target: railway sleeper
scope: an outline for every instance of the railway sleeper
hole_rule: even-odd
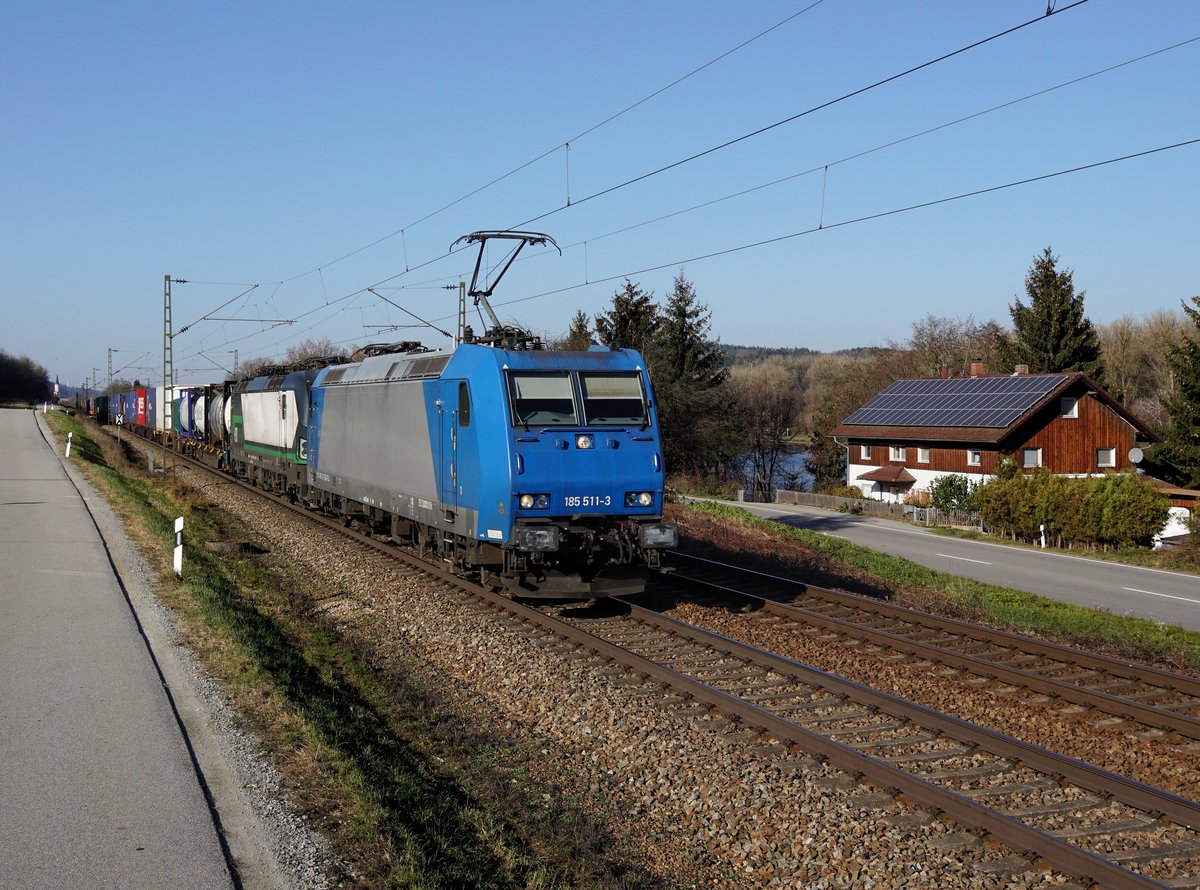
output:
[[[911,725],[904,721],[889,720],[885,722],[874,724],[861,724],[857,726],[843,729],[837,729],[822,734],[829,738],[837,738],[847,736],[867,736],[901,730],[910,729]],[[913,740],[924,740],[924,738],[917,739],[913,736],[893,736],[888,740],[907,742]]]
[[[1158,825],[1157,820],[1144,816],[1136,816],[1125,821],[1105,823],[1093,826],[1063,829],[1056,829],[1049,832],[1055,836],[1064,839],[1077,839],[1111,835],[1122,835],[1127,833],[1154,830]]]
[[[973,755],[973,749],[955,742],[951,747],[889,755],[886,759],[891,765],[906,764],[927,764],[955,760]]]
[[[1007,785],[965,790],[960,790],[958,793],[971,799],[979,799],[993,797],[1004,797],[1026,793],[1034,791],[1061,788],[1060,783],[1052,777],[1041,777],[1025,782],[1014,783]]]
[[[861,750],[870,750],[913,745],[936,740],[938,736],[925,732],[921,732],[910,736],[855,742],[852,747]]]
[[[1117,851],[1106,854],[1106,858],[1118,863],[1137,863],[1158,862],[1165,859],[1190,859],[1200,853],[1200,842],[1194,841],[1185,841],[1166,845],[1161,847],[1132,851]]]
[[[859,709],[840,711],[831,714],[792,721],[800,725],[807,726],[818,726],[823,724],[840,722],[874,716],[875,712],[868,709]],[[840,734],[863,732],[863,728],[842,731]],[[828,733],[824,735],[834,736],[840,733]],[[902,723],[899,725],[907,725]]]
[[[999,763],[982,766],[940,771],[924,774],[924,778],[937,782],[946,780],[980,778],[1002,774],[1011,771],[1011,765],[1004,763]]]
[[[1050,816],[1066,814],[1075,814],[1082,815],[1091,810],[1110,805],[1111,801],[1091,793],[1072,800],[1017,808],[1005,811],[1014,818],[1023,819],[1040,816]]]

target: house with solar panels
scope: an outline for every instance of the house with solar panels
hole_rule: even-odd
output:
[[[911,492],[925,490],[941,475],[960,474],[980,483],[993,477],[1002,456],[1010,456],[1026,472],[1043,466],[1058,475],[1084,476],[1127,469],[1141,460],[1141,446],[1161,440],[1157,434],[1091,379],[1080,373],[985,375],[981,364],[974,364],[971,377],[899,379],[843,420],[830,434],[848,450],[848,485],[861,487],[867,497],[901,503]]]

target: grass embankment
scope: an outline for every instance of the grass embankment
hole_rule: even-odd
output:
[[[526,753],[519,745],[468,724],[418,663],[380,669],[380,661],[312,610],[322,590],[299,590],[272,574],[256,556],[212,553],[203,543],[228,539],[233,521],[214,508],[189,500],[187,491],[165,479],[133,468],[108,433],[59,411],[50,422],[61,438],[74,432],[73,458],[115,510],[159,576],[159,596],[176,614],[183,638],[274,758],[298,807],[329,840],[336,856],[352,873],[332,876],[363,886],[430,887],[555,887],[646,886],[654,882],[607,856],[610,840],[571,798],[545,795],[549,790],[530,778]],[[175,516],[186,517],[183,581],[172,575],[168,554]]]
[[[846,567],[859,588],[864,574],[880,588],[890,591],[897,603],[935,611],[995,627],[1193,672],[1200,671],[1200,633],[1094,609],[1072,605],[1021,591],[999,587],[927,568],[907,560],[874,551],[837,538],[759,518],[740,508],[706,502],[683,505],[679,508],[718,518],[725,525],[736,526],[814,551]]]

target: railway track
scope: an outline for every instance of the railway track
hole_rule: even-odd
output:
[[[1168,733],[1197,744],[1200,739],[1200,679],[910,609],[875,600],[685,554],[671,554],[669,582],[718,596],[739,598],[757,607],[753,614],[763,619],[794,622],[806,632],[827,632],[973,674],[1000,684],[1024,689]]]
[[[595,620],[572,619],[571,626],[602,638],[606,646],[579,639],[583,645],[723,712],[749,727],[790,743],[870,782],[888,794],[946,815],[1021,854],[1100,886],[1115,888],[1153,887],[1200,888],[1200,804],[851,682],[625,602],[628,613]],[[1003,858],[995,862],[997,872],[1021,870],[1021,862]]]
[[[444,573],[433,573],[499,611],[535,626],[536,632],[607,659],[631,674],[631,682],[669,688],[725,715],[742,730],[740,743],[761,745],[763,734],[876,787],[873,806],[901,808],[896,824],[941,814],[1009,849],[1009,854],[980,846],[979,868],[1003,877],[1045,866],[1075,877],[1086,887],[1200,889],[1200,805],[851,682],[626,603],[613,602],[619,613],[573,608],[555,618],[550,607],[533,608]],[[430,564],[388,543],[351,531],[355,541],[431,572]],[[341,523],[275,497],[270,500],[338,533],[349,532]],[[958,841],[969,850],[979,842],[967,834]]]

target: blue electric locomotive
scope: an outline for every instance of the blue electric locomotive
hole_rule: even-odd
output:
[[[482,232],[464,239],[483,246],[489,238],[512,239],[519,243],[487,291],[469,290],[491,317],[493,327],[477,339],[462,318],[455,348],[434,352],[414,343],[366,348],[362,360],[332,365],[316,358],[305,367],[274,368],[261,377],[206,387],[176,387],[157,411],[170,413],[173,447],[212,458],[215,465],[256,484],[414,546],[458,571],[521,595],[576,598],[632,593],[643,590],[649,568],[659,567],[661,549],[676,546],[676,526],[662,521],[664,486],[662,450],[650,379],[641,356],[633,350],[596,347],[584,352],[547,351],[524,331],[500,324],[486,301],[522,246],[553,241],[538,233]]]
[[[570,352],[513,349],[465,343],[450,351],[383,355],[322,370],[313,381],[307,445],[308,496],[324,509],[359,517],[417,545],[460,570],[478,572],[483,580],[529,596],[594,596],[641,591],[647,567],[658,566],[660,549],[675,545],[675,526],[662,522],[664,468],[649,379],[639,354],[629,349]]]

